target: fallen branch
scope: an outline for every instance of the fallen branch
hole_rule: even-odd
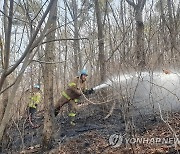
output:
[[[158,104],[160,115],[161,120],[166,124],[172,133],[175,138],[175,142],[174,143],[175,149],[177,149],[178,139],[178,138],[175,132],[168,122],[164,120],[164,117],[163,119],[161,108],[159,102]]]
[[[107,117],[102,118],[105,120],[111,116],[114,110],[116,103],[116,101],[114,101],[111,108],[109,112],[106,116]]]

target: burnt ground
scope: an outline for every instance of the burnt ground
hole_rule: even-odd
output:
[[[106,115],[100,106],[96,105],[89,104],[89,105],[80,110],[76,118],[76,126],[71,126],[67,117],[66,111],[58,115],[55,120],[55,134],[54,147],[49,151],[43,153],[47,153],[74,154],[98,154],[102,153],[104,154],[137,153],[141,154],[142,153],[163,153],[176,153],[180,152],[179,146],[175,147],[174,148],[174,144],[165,143],[161,144],[140,144],[138,143],[128,144],[123,140],[122,144],[118,145],[119,138],[115,142],[116,137],[110,144],[110,136],[114,134],[126,136],[127,134],[126,123],[122,117],[121,110],[117,108],[115,108],[112,114],[109,118],[105,120],[103,119]],[[31,127],[24,117],[20,120],[12,123],[8,130],[8,136],[6,140],[8,140],[8,145],[2,149],[1,148],[1,153],[40,153],[42,135],[43,125],[43,112],[39,112],[37,115],[36,122],[41,125],[40,127],[35,129]],[[134,124],[132,129],[135,136],[140,138],[144,137],[149,138],[156,138],[154,137],[162,138],[173,137],[172,133],[166,124],[162,122],[159,115],[155,116],[149,115],[140,115],[133,118]],[[173,113],[168,115],[169,119],[166,119],[177,135],[180,135],[180,113]]]

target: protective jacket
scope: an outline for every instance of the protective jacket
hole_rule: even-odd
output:
[[[73,99],[71,100],[78,98],[82,95],[83,91],[84,93],[87,87],[86,86],[86,81],[82,82],[82,81],[78,75],[77,77],[76,77],[68,84],[68,88],[62,93],[63,96],[69,100],[69,99]],[[67,97],[66,95],[67,93]]]
[[[74,78],[68,85],[67,89],[62,92],[62,95],[58,101],[58,102],[55,106],[55,116],[56,116],[63,105],[67,103],[70,103],[73,108],[75,108],[77,100],[82,94],[83,93],[85,92],[86,88],[86,81],[82,82],[81,78],[78,76]]]
[[[33,94],[30,98],[29,107],[34,108],[38,107],[37,106],[41,101],[41,96],[40,92],[35,92],[37,93],[33,93]]]

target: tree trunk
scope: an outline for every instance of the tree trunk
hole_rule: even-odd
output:
[[[52,6],[52,4],[54,0],[51,0],[49,3],[49,4],[43,15],[42,19],[39,22],[35,32],[29,42],[23,54],[17,62],[11,67],[7,69],[7,71],[1,75],[0,82],[0,90],[2,89],[2,85],[3,85],[5,80],[9,74],[10,74],[17,68],[19,64],[23,61],[23,64],[14,84],[12,90],[11,90],[7,105],[5,109],[5,111],[2,120],[0,124],[0,143],[1,143],[4,133],[6,127],[9,122],[9,121],[11,117],[11,113],[10,115],[11,108],[13,104],[15,96],[22,78],[24,72],[27,67],[32,59],[34,55],[31,55],[32,47],[33,43],[34,43],[40,28],[47,15],[49,11]],[[41,34],[38,40],[39,43],[42,39],[44,35],[42,34]],[[46,27],[45,27],[43,32],[45,33],[46,31]],[[12,18],[9,14],[9,19],[13,19]],[[10,7],[11,11],[10,12],[14,10]],[[48,25],[48,21],[47,24],[45,25]]]
[[[176,39],[175,28],[175,24],[174,26],[175,23],[173,18],[173,14],[172,7],[173,6],[172,3],[173,3],[172,0],[167,0],[168,11],[169,25],[170,40],[171,44],[171,57],[174,58],[173,56],[176,55],[174,53],[174,49],[176,46]]]
[[[165,54],[162,54],[160,61],[160,64],[162,60],[162,63],[165,63],[165,55],[168,51],[168,44],[167,31],[166,26],[167,24],[165,14],[163,5],[164,1],[163,0],[159,0],[159,5],[158,7],[160,8],[158,8],[160,11],[160,18],[161,16],[160,24],[160,28],[161,26],[160,31],[160,35],[163,41],[161,41],[162,50],[163,50]]]
[[[145,65],[145,58],[144,43],[144,25],[142,19],[142,11],[141,13],[138,9],[135,16],[136,20],[136,47],[137,59],[139,63],[138,64],[139,67],[143,68]]]
[[[138,66],[142,69],[144,68],[146,63],[145,60],[144,38],[144,25],[142,15],[143,9],[146,2],[146,0],[138,0],[138,3],[136,4],[135,5],[134,1],[128,0],[126,0],[128,4],[132,6],[134,8],[135,12],[136,29],[136,45],[135,47],[137,56]]]
[[[44,122],[43,137],[42,144],[43,142],[43,150],[47,150],[51,148],[53,143],[52,144],[53,139],[54,127],[54,108],[53,89],[53,80],[54,68],[54,64],[52,64],[46,63],[43,71],[44,81],[44,107],[45,111],[44,118],[45,118]],[[53,62],[55,58],[54,56],[54,52],[55,48],[54,42],[50,42],[46,44],[45,55],[45,62]],[[50,23],[49,29],[54,29],[56,28],[57,10],[57,0],[55,0],[53,4],[53,6],[50,11],[49,18],[51,25]],[[55,39],[55,31],[52,31],[52,32],[48,34],[46,38],[47,42]]]
[[[79,32],[78,21],[78,13],[77,15],[78,8],[76,0],[72,0],[73,12],[74,29],[74,39],[77,39],[75,40],[74,41],[73,46],[74,50],[75,64],[75,73],[76,75],[78,71],[82,69],[82,62],[80,48],[80,41],[78,40],[79,36]]]
[[[1,47],[2,53],[2,66],[4,70],[3,74],[2,72],[0,87],[0,91],[3,86],[5,89],[8,84],[8,82],[6,78],[5,73],[7,70],[9,66],[10,47],[11,33],[12,26],[13,8],[13,1],[11,1],[10,4],[9,14],[9,18],[5,17],[4,18],[4,23],[5,35],[5,39],[4,50],[3,47],[3,43],[2,45],[2,49]],[[3,93],[3,100],[1,104],[0,105],[1,109],[0,107],[0,123],[3,118],[3,117],[7,103],[8,99],[8,93],[7,91]],[[7,1],[4,1],[4,11],[7,15],[8,13],[8,6]],[[2,43],[2,40],[1,41]]]
[[[98,0],[94,0],[95,6],[96,17],[97,21],[98,31],[98,40],[99,54],[99,58],[98,56],[100,67],[100,78],[101,82],[104,82],[106,78],[106,72],[105,59],[104,44],[104,36],[103,32],[104,26],[103,27],[102,22],[101,11],[99,6],[99,2]]]
[[[0,105],[0,123],[2,119],[5,112],[5,109],[7,105],[8,99],[8,91],[6,91],[3,93],[3,97],[2,102]],[[8,82],[9,81],[5,80],[3,86],[4,88],[8,87]]]

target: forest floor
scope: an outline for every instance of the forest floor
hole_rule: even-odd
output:
[[[56,130],[55,134],[54,147],[49,151],[44,153],[51,154],[122,154],[132,154],[130,153],[139,154],[176,154],[180,153],[180,147],[179,145],[175,146],[174,141],[179,141],[180,145],[180,114],[179,112],[169,114],[167,120],[167,114],[164,115],[165,119],[167,123],[163,122],[158,114],[156,116],[156,119],[154,115],[149,115],[139,116],[133,117],[134,124],[131,128],[133,131],[133,137],[127,135],[125,129],[127,125],[126,124],[121,116],[121,112],[119,109],[115,109],[112,114],[108,119],[104,120],[103,119],[106,115],[99,111],[99,106],[91,104],[80,110],[78,115],[76,119],[76,125],[74,126],[70,125],[66,113],[63,113],[57,116],[55,124]],[[8,147],[5,149],[3,149],[1,153],[19,153],[23,154],[28,153],[42,153],[40,150],[41,148],[41,144],[43,125],[38,128],[34,129],[27,123],[25,119],[13,123],[8,131],[9,141]],[[43,124],[42,112],[37,115],[37,119],[38,123]],[[177,140],[173,137],[173,131],[177,136]]]

